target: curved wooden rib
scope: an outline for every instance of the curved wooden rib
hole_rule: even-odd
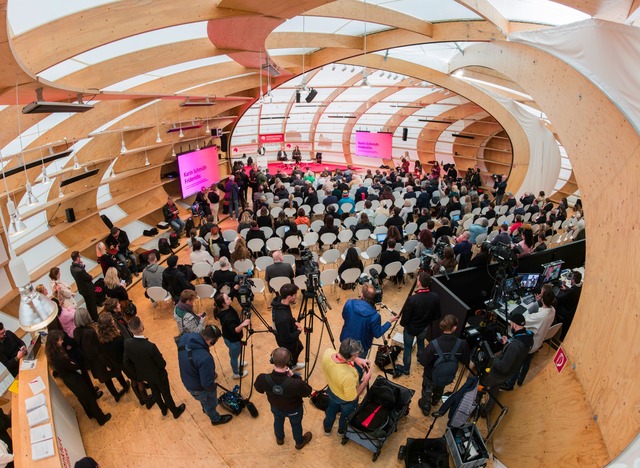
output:
[[[464,6],[475,13],[494,24],[499,28],[502,33],[506,35],[510,33],[509,21],[489,2],[481,0],[454,0],[459,4]]]
[[[625,211],[625,215],[611,221],[615,207],[624,207],[633,200],[639,178],[640,137],[615,105],[592,82],[565,63],[535,48],[513,43],[495,43],[475,46],[465,50],[464,63],[494,68],[519,83],[536,101],[551,120],[567,151],[580,186],[589,240],[586,245],[586,268],[594,274],[586,276],[577,313],[564,345],[571,364],[576,366],[575,372],[566,368],[559,377],[550,362],[541,375],[527,384],[526,393],[536,397],[514,400],[509,414],[513,416],[503,423],[495,437],[500,458],[508,465],[518,465],[520,453],[538,453],[542,466],[560,466],[571,456],[585,462],[583,466],[600,466],[617,455],[633,440],[640,428],[640,419],[630,416],[629,408],[637,408],[640,403],[640,393],[636,383],[639,349],[634,345],[640,338],[640,328],[628,326],[635,322],[640,290],[628,286],[640,253],[633,249],[625,249],[627,269],[609,258],[610,241],[623,232],[633,237],[639,220],[636,210]],[[615,190],[603,190],[601,174],[612,166],[616,166]],[[507,445],[519,448],[518,455],[505,449]],[[615,311],[615,321],[604,311]],[[579,445],[571,445],[578,437],[582,440]],[[567,399],[567,390],[576,397]]]

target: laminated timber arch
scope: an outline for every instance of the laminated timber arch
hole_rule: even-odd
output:
[[[640,291],[636,287],[638,274],[636,267],[640,254],[633,246],[638,242],[637,225],[640,220],[635,205],[640,177],[640,137],[617,107],[591,81],[564,62],[536,48],[516,43],[495,42],[466,48],[464,56],[453,61],[453,66],[482,65],[509,76],[531,95],[550,119],[570,158],[575,176],[579,181],[589,239],[586,245],[586,268],[594,274],[587,276],[572,327],[563,344],[571,364],[559,375],[551,362],[521,391],[526,397],[509,394],[504,397],[510,411],[494,437],[494,448],[497,456],[509,466],[602,466],[616,457],[638,435],[640,424],[637,409],[640,404],[640,391],[637,385],[640,331],[637,326],[637,305],[640,300]],[[612,240],[618,238],[621,232],[625,233],[627,261],[623,267],[610,258]],[[619,175],[611,182],[616,189],[611,190],[600,175],[612,168]],[[630,207],[619,214],[616,208]]]

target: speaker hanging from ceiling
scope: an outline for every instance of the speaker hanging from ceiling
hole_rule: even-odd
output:
[[[295,95],[296,104],[301,102],[301,94],[300,90],[296,90]]]
[[[305,99],[305,100],[307,103],[311,103],[318,93],[315,89],[311,88],[309,92]]]
[[[67,221],[70,223],[75,221],[76,220],[74,210],[73,208],[68,208],[65,210]]]
[[[407,141],[408,135],[408,130],[407,128],[403,128],[402,133],[402,141]]]

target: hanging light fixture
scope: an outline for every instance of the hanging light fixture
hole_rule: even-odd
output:
[[[362,81],[360,87],[364,89],[369,89],[370,87],[368,81],[368,77],[366,65],[367,51],[367,18],[366,13],[367,13],[366,9],[367,3],[366,5],[366,0],[364,0],[364,28],[363,47],[364,51],[363,58]]]
[[[179,121],[178,125],[180,126],[180,129],[178,137],[180,138],[184,138],[184,135],[182,127],[181,115],[180,106],[179,107]]]
[[[78,160],[77,155],[78,154],[74,154],[74,162],[73,169],[75,170],[79,170],[81,167]],[[126,148],[123,150],[126,151]]]
[[[43,156],[42,152],[42,148],[40,145],[40,150],[39,148],[41,159],[42,168],[41,179],[41,183],[47,185],[51,184],[51,179],[49,178],[47,174]],[[39,121],[37,124],[37,128],[38,138],[38,140],[40,136]]]
[[[23,259],[17,256],[12,246],[10,239],[7,241],[10,258],[9,265],[9,269],[14,282],[19,289],[21,298],[19,308],[19,322],[22,329],[29,332],[36,331],[44,328],[49,324],[57,317],[58,307],[52,300],[36,291],[31,282],[29,274]],[[0,212],[0,218],[1,224],[5,232],[10,232],[11,226],[8,230],[5,224],[4,216]]]
[[[6,192],[7,200],[7,211],[10,216],[10,225],[8,231],[9,236],[13,236],[25,231],[26,230],[26,226],[22,221],[19,213],[17,209],[13,200],[11,199],[7,183],[4,169],[5,165],[1,152],[0,153],[0,162],[2,165],[2,173]]]
[[[64,197],[64,194],[61,187],[59,187],[59,191],[58,196],[60,198]]]
[[[156,125],[157,134],[156,141],[157,144],[162,143],[162,141],[159,130],[159,125],[158,114],[157,105],[158,99],[156,99],[154,106],[155,109]]]
[[[172,157],[176,157],[177,156],[175,150],[175,145],[173,145],[172,148]]]

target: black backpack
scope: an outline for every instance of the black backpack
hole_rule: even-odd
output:
[[[186,222],[185,225],[185,232],[186,232],[189,237],[190,235],[191,230],[195,228],[195,224],[192,218],[190,217],[189,217]]]
[[[448,353],[444,353],[439,345],[437,340],[432,341],[438,357],[435,362],[433,367],[431,380],[435,386],[441,386],[443,387],[453,382],[457,373],[458,365],[458,360],[455,356],[462,343],[462,340],[458,339],[452,351]]]
[[[171,248],[177,248],[179,245],[179,239],[177,234],[175,233],[171,233],[169,237],[169,241]]]
[[[172,253],[172,250],[170,246],[169,242],[167,238],[160,238],[158,242],[158,251],[163,255],[167,255]]]

